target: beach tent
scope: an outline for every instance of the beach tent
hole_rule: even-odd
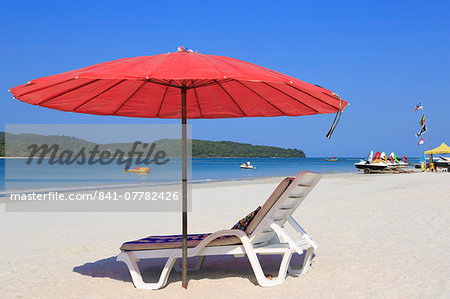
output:
[[[443,143],[438,147],[436,148],[431,150],[425,151],[425,154],[429,155],[438,154],[449,154],[450,152],[450,147],[448,146],[444,143]]]
[[[64,111],[89,114],[149,118],[169,118],[182,120],[182,201],[183,205],[182,220],[183,241],[182,246],[182,286],[187,288],[187,131],[186,127],[187,119],[293,116],[336,113],[332,126],[327,135],[329,139],[342,113],[348,103],[329,90],[254,64],[228,57],[202,54],[181,47],[175,52],[150,56],[143,56],[114,60],[63,73],[36,79],[22,85],[9,89],[16,99],[31,104]],[[302,128],[287,128],[294,133],[302,132]]]

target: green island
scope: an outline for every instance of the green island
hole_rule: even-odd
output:
[[[260,145],[254,145],[243,143],[228,141],[213,141],[192,139],[192,157],[250,157],[267,158],[271,157],[282,158],[304,158],[305,154],[302,150]],[[33,144],[41,145],[46,144],[50,146],[56,143],[59,147],[59,151],[68,150],[77,152],[84,147],[88,150],[93,149],[97,144],[86,140],[74,137],[58,135],[20,134],[13,134],[0,132],[0,157],[28,157],[30,153],[29,146]],[[162,150],[166,152],[167,156],[176,157],[181,157],[181,141],[177,139],[161,139],[154,141],[158,150]],[[133,143],[111,143],[107,144],[98,144],[99,151],[112,151],[119,150],[126,152],[131,150]],[[138,150],[145,150],[141,147],[137,147]],[[5,138],[9,139],[5,146]],[[144,140],[140,142],[149,142]]]

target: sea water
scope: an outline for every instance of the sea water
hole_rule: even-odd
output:
[[[38,166],[34,165],[26,165],[25,159],[8,159],[6,170],[5,167],[5,159],[0,159],[0,196],[5,195],[5,170],[8,182],[8,192],[33,191],[58,191],[137,187],[156,184],[179,182],[180,178],[179,164],[175,164],[176,170],[166,166],[162,168],[166,173],[161,175],[161,171],[158,171],[158,178],[153,175],[157,166],[149,165],[151,170],[149,175],[145,175],[130,173],[123,173],[123,167],[114,163],[107,165],[75,165],[67,166],[42,164]],[[313,171],[323,173],[358,172],[353,164],[361,158],[341,158],[337,161],[329,162],[322,158],[192,158],[192,168],[190,183],[197,183],[228,180],[240,180],[281,176],[294,176],[303,170]],[[241,169],[240,165],[249,161],[257,169]],[[420,158],[411,158],[409,163],[417,163]]]

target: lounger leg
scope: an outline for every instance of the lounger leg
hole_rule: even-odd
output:
[[[172,268],[176,259],[174,256],[169,257],[162,271],[159,281],[156,283],[146,283],[143,281],[141,273],[135,259],[134,255],[130,252],[123,252],[117,257],[117,261],[121,261],[125,263],[128,267],[133,283],[137,289],[158,289],[162,287],[166,284],[170,271]]]
[[[294,275],[294,276],[303,274],[307,272],[310,266],[312,257],[314,250],[314,249],[315,248],[311,247],[306,251],[303,263],[302,268],[298,270],[294,269],[289,265],[288,268],[288,272],[290,275]]]
[[[280,280],[282,283],[286,278],[286,276],[291,258],[293,253],[290,250],[282,255],[283,257],[281,262],[278,276],[277,280]]]
[[[199,256],[197,260],[196,264],[194,268],[188,268],[188,270],[196,270],[194,271],[200,270],[204,262],[205,258],[205,256]],[[181,267],[178,262],[174,264],[174,268],[177,272],[181,272]]]
[[[301,271],[300,275],[301,274],[303,274],[307,272],[310,267],[313,254],[314,250],[314,248],[313,247],[309,247],[305,255]]]
[[[203,265],[205,258],[205,256],[199,256],[195,267],[194,270],[200,270]]]
[[[263,271],[260,263],[256,253],[255,252],[251,244],[248,240],[245,240],[241,239],[242,242],[251,265],[256,277],[258,284],[262,287],[269,287],[277,285],[282,283],[282,280],[271,280],[266,278]]]
[[[181,272],[182,270],[182,268],[180,264],[175,260],[174,267],[175,271],[177,272]]]

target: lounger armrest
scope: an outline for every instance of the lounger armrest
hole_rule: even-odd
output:
[[[292,216],[289,216],[288,221],[295,230],[304,238],[308,239],[314,248],[317,249],[317,244],[311,239],[307,233],[298,223]]]
[[[269,220],[268,223],[270,227],[274,230],[278,237],[278,238],[283,240],[289,244],[290,248],[294,249],[298,254],[302,254],[303,252],[303,250],[299,247],[297,245],[295,241],[277,224],[271,220]]]

